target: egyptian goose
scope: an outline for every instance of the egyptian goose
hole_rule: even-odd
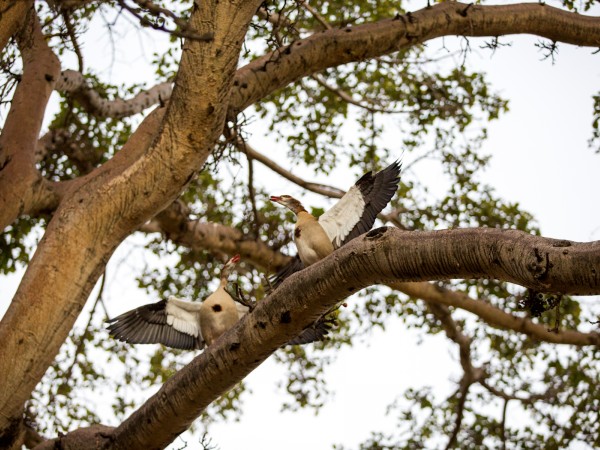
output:
[[[170,347],[182,349],[202,349],[205,345],[210,345],[223,333],[234,326],[243,315],[248,311],[248,307],[235,302],[229,293],[225,290],[231,272],[240,259],[240,255],[235,255],[222,268],[219,287],[202,302],[189,302],[170,295],[168,299],[134,309],[109,320],[108,332],[121,341],[137,344],[160,343]]]
[[[397,161],[375,175],[371,172],[365,173],[346,193],[333,207],[317,218],[308,213],[299,201],[289,195],[271,196],[270,200],[286,207],[296,214],[296,222],[294,232],[294,239],[298,252],[298,257],[276,274],[273,281],[275,287],[288,276],[297,271],[320,260],[351,240],[371,229],[378,213],[386,206],[396,192],[400,178],[401,164]]]
[[[240,259],[240,255],[235,255],[222,268],[219,287],[202,302],[190,302],[171,296],[166,300],[139,307],[109,320],[108,332],[119,340],[134,344],[144,344],[159,343],[173,348],[190,350],[203,348],[210,345],[220,336],[235,325],[241,317],[249,311],[249,307],[236,302],[226,290],[229,275]],[[320,321],[308,327],[297,337],[285,345],[300,345],[324,339],[330,329],[330,322]]]

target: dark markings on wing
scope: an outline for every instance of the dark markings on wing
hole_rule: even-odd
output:
[[[290,276],[294,273],[304,269],[304,265],[297,254],[288,264],[281,269],[269,280],[271,287],[272,288],[267,291],[270,292],[278,287],[286,278]]]
[[[195,337],[179,331],[167,324],[167,315],[165,310],[167,302],[165,299],[156,303],[145,305],[127,312],[107,321],[108,325],[107,329],[113,337],[124,342],[135,344],[148,344],[159,343],[174,348],[187,350],[196,349],[200,349],[203,347],[202,342]]]
[[[315,322],[315,323],[308,327],[303,330],[300,335],[293,339],[289,341],[286,345],[301,345],[319,341],[325,340],[327,335],[336,321],[322,317]]]
[[[400,179],[401,163],[397,161],[375,175],[370,172],[364,174],[355,184],[359,189],[365,202],[365,208],[358,222],[346,237],[341,245],[344,245],[351,240],[369,231],[373,225],[377,216],[386,206],[397,191]]]

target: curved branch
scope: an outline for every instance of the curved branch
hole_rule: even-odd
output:
[[[82,73],[71,70],[66,70],[62,72],[56,84],[56,90],[61,92],[70,94],[89,112],[100,117],[123,118],[139,113],[152,106],[169,100],[172,92],[172,82],[165,82],[158,84],[147,90],[141,91],[132,98],[127,100],[118,98],[111,100],[103,98],[91,87],[88,84]]]
[[[340,198],[344,195],[345,191],[334,187],[316,183],[308,182],[280,166],[272,160],[254,149],[250,144],[238,138],[235,143],[238,148],[249,157],[256,160],[283,177],[303,188],[316,193],[332,198]]]
[[[146,233],[157,232],[165,233],[166,237],[181,245],[198,250],[202,249],[217,253],[222,252],[230,255],[238,253],[257,267],[270,271],[275,271],[287,264],[291,258],[278,251],[273,250],[260,240],[248,239],[238,230],[221,224],[188,220],[181,208],[177,208],[172,205],[139,230]],[[391,288],[402,292],[412,297],[424,300],[429,305],[438,304],[462,309],[471,312],[493,327],[524,333],[534,339],[548,343],[582,346],[600,344],[600,335],[594,331],[588,333],[570,330],[549,331],[546,326],[537,323],[525,316],[520,317],[504,311],[485,301],[471,298],[467,294],[449,289],[427,282],[402,282],[393,280],[385,284]]]
[[[230,104],[230,117],[284,86],[301,78],[330,67],[383,55],[416,45],[438,37],[456,35],[479,37],[518,34],[532,34],[552,40],[581,46],[600,47],[600,18],[572,13],[540,3],[534,3],[493,6],[475,5],[456,2],[444,2],[397,18],[340,29],[328,30],[297,41],[255,60],[238,70]]]
[[[289,262],[290,257],[273,250],[267,245],[259,240],[246,239],[241,231],[234,228],[211,222],[202,222],[198,220],[191,221],[187,219],[187,213],[180,208],[178,203],[174,203],[155,217],[152,221],[142,227],[139,231],[148,232],[162,232],[169,239],[176,243],[196,250],[201,249],[210,251],[214,253],[225,253],[229,255],[240,254],[244,260],[249,260],[255,265],[268,271],[276,271]]]
[[[488,271],[501,279],[540,289],[541,282],[546,289],[575,293],[600,293],[600,280],[585,277],[585,268],[598,267],[600,260],[600,242],[572,244],[568,255],[562,252],[563,247],[555,248],[557,241],[529,235],[523,232],[492,229],[456,230],[433,232],[405,232],[391,228],[380,228],[354,240],[324,259],[289,277],[235,326],[164,384],[160,390],[109,435],[112,448],[161,447],[176,438],[212,401],[231,388],[276,350],[333,307],[353,293],[366,286],[391,280],[423,280],[462,277],[480,277]],[[557,270],[550,270],[542,282],[532,269],[530,255],[535,255],[537,248],[549,253],[549,259]],[[162,430],[170,430],[166,436]]]
[[[391,288],[396,289],[410,296],[422,299],[426,301],[438,303],[463,309],[476,315],[493,327],[511,330],[525,334],[536,340],[558,344],[565,344],[581,346],[586,345],[597,345],[600,341],[600,334],[593,332],[587,333],[570,330],[549,331],[546,326],[534,322],[525,316],[519,317],[504,311],[484,301],[473,299],[464,293],[447,289],[433,284],[422,282],[411,283],[394,282],[386,284]]]
[[[17,40],[23,61],[23,75],[16,88],[6,120],[0,136],[0,230],[2,230],[22,214],[35,211],[39,204],[50,203],[53,196],[49,182],[43,179],[35,167],[35,152],[45,110],[60,70],[60,63],[47,44],[35,13],[31,10],[28,21],[19,34]]]

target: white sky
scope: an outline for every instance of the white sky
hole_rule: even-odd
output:
[[[540,60],[542,56],[534,44],[539,39],[526,36],[504,38],[502,42],[512,42],[513,47],[499,49],[492,58],[488,51],[478,50],[479,40],[470,40],[474,52],[467,61],[471,68],[487,72],[493,88],[510,100],[510,111],[489,125],[489,139],[484,143],[483,152],[494,154],[490,167],[484,174],[485,181],[496,188],[502,198],[518,202],[538,219],[544,236],[581,241],[600,239],[600,215],[596,200],[600,191],[599,158],[586,144],[591,135],[592,95],[600,91],[600,55],[591,55],[593,50],[560,45],[556,64]],[[395,418],[385,416],[386,407],[407,388],[432,385],[440,395],[446,395],[456,387],[448,379],[456,381],[460,375],[457,349],[441,336],[427,337],[421,345],[417,344],[417,332],[408,330],[397,320],[391,319],[385,332],[376,330],[368,343],[340,351],[336,362],[328,371],[327,379],[336,396],[315,416],[311,411],[279,412],[282,396],[275,383],[282,380],[282,371],[270,359],[247,378],[253,393],[246,403],[242,422],[217,424],[210,429],[211,442],[223,450],[243,447],[267,449],[285,449],[330,448],[335,442],[354,448],[373,431],[392,430]],[[105,300],[112,315],[142,304],[157,301],[137,289],[129,268],[138,263],[131,260],[117,270],[116,261],[121,261],[132,249],[124,243],[108,265],[109,281]],[[140,79],[139,66],[144,64],[144,58],[133,59],[122,53],[126,47],[136,52],[143,46],[148,56],[152,51],[151,44],[131,34],[129,46],[119,46],[113,68],[99,73],[117,83],[124,74]],[[87,43],[88,66],[108,67],[111,49],[105,42]],[[6,310],[22,273],[2,279],[0,286],[0,316]],[[256,135],[249,142],[270,156],[284,152],[280,145]],[[333,184],[342,188],[350,186],[356,180],[336,178],[336,182],[311,176],[312,180]],[[290,186],[290,182],[268,174],[275,192]],[[437,174],[424,172],[422,176],[434,192]],[[196,438],[183,435],[189,449],[199,448]],[[423,6],[426,2],[414,2],[413,11]],[[171,447],[178,448],[184,443],[177,439]],[[435,41],[429,43],[430,48],[442,45]]]

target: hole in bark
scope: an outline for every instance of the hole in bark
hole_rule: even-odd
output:
[[[285,311],[285,312],[281,314],[280,321],[280,323],[291,323],[291,315],[289,311]]]
[[[229,350],[232,351],[238,350],[240,348],[240,344],[239,342],[235,342],[230,345]]]
[[[371,240],[377,239],[384,235],[389,227],[380,227],[372,230],[367,233],[365,238]]]
[[[50,74],[45,74],[45,80],[49,82],[54,81],[54,77]]]
[[[212,310],[216,312],[221,312],[222,310],[222,309],[221,305],[217,304],[212,307]]]
[[[262,329],[265,329],[267,325],[265,322],[259,321],[258,323],[257,321],[257,326]]]

